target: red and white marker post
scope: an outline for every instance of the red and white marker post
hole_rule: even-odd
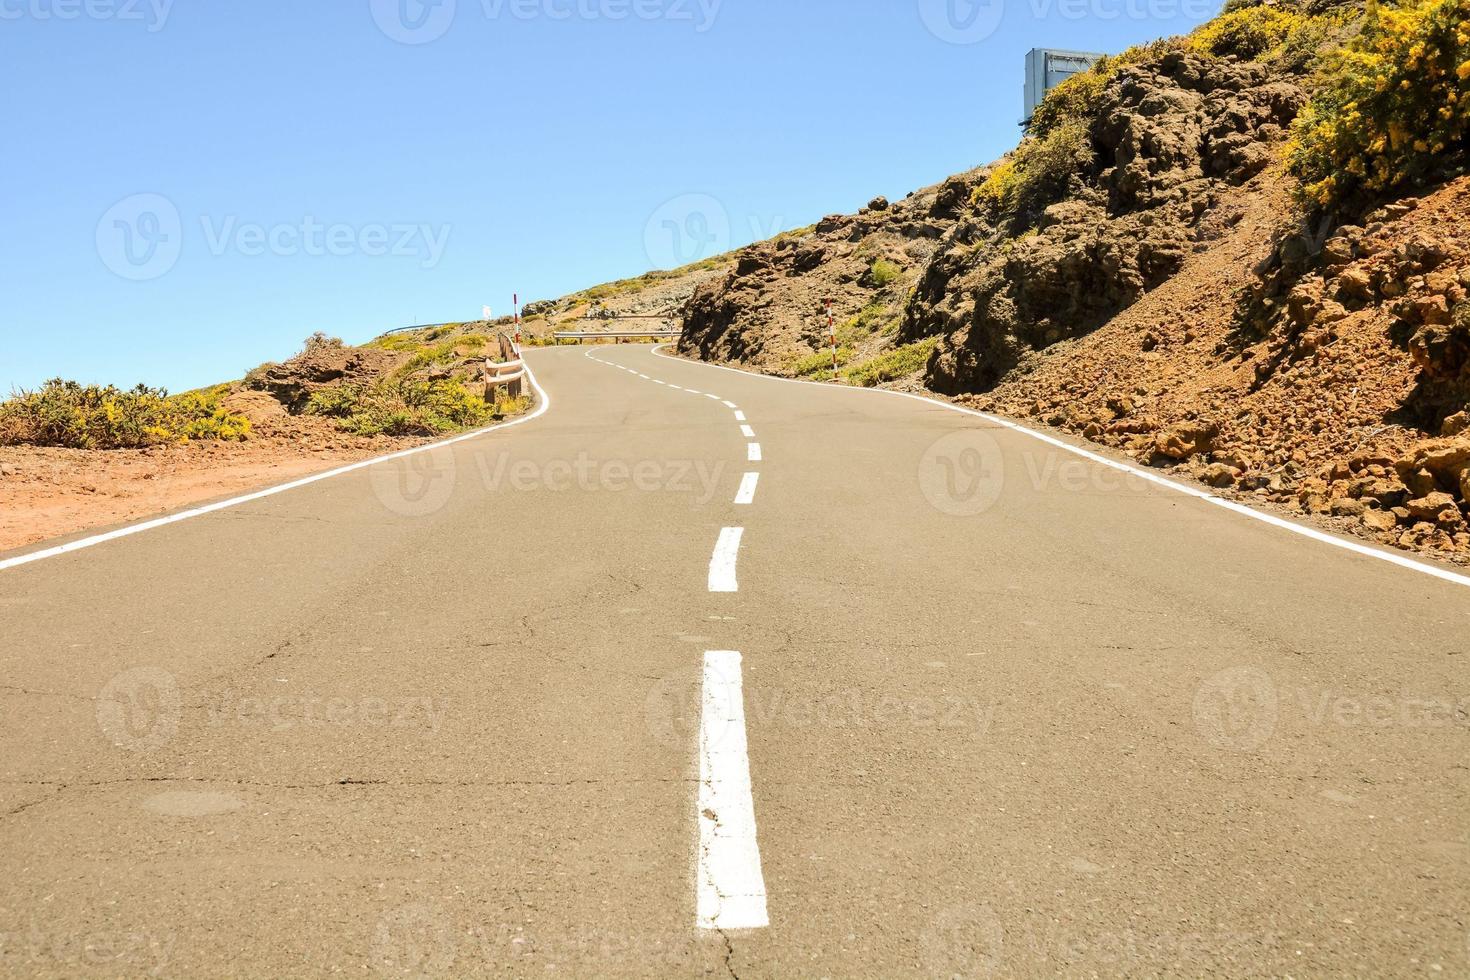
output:
[[[835,381],[838,371],[838,357],[837,342],[835,332],[835,322],[832,311],[832,301],[829,297],[826,301],[827,314],[829,330],[829,338],[832,351],[832,369]]]
[[[518,299],[518,293],[513,293],[514,318],[515,332],[515,341],[518,352],[522,342],[521,326],[520,309]]]

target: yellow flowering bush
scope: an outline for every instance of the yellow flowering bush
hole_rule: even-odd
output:
[[[252,426],[246,417],[228,412],[222,404],[228,385],[170,397],[166,391],[140,385],[128,392],[111,386],[84,385],[55,378],[36,391],[20,391],[0,404],[0,444],[26,444],[88,449],[134,448],[168,442],[181,442],[193,439],[241,440],[248,437]]]
[[[1302,181],[1304,197],[1323,208],[1360,203],[1463,171],[1470,126],[1470,0],[1408,0],[1393,6],[1370,0],[1361,34],[1329,59],[1325,74],[1309,105],[1296,121],[1288,153],[1288,167]]]
[[[1231,55],[1250,60],[1281,50],[1292,36],[1307,26],[1308,18],[1301,13],[1263,5],[1231,10],[1198,28],[1189,38],[1189,47],[1201,52],[1220,57]]]

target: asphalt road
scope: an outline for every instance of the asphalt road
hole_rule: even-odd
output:
[[[917,400],[774,381],[663,357],[640,345],[532,351],[528,355],[553,404],[534,422],[0,572],[0,972],[7,976],[815,976],[1470,976],[1470,588],[1235,514],[976,418]]]

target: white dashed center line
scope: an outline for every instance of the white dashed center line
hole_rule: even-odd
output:
[[[737,566],[739,550],[743,534],[743,528],[723,528],[709,565],[708,590],[712,593],[738,593]]]
[[[702,680],[702,701],[698,748],[700,773],[696,809],[698,825],[697,922],[698,929],[731,930],[766,928],[769,924],[766,892],[757,837],[743,700],[742,655],[734,651],[711,651],[705,653]],[[711,593],[738,593],[737,566],[744,528],[722,528],[709,565],[708,588]],[[734,402],[667,382],[593,356],[589,351],[587,356],[663,386],[720,401],[733,412],[745,439],[754,440],[755,432]],[[733,503],[745,507],[753,504],[761,473],[745,472]],[[748,461],[762,462],[761,444],[749,441]]]
[[[742,658],[738,651],[711,651],[704,656],[699,744],[700,769],[697,811],[699,834],[697,897],[697,926],[702,929],[730,930],[764,928],[770,925],[756,828],[743,701]]]
[[[734,502],[738,505],[749,505],[753,503],[755,494],[759,480],[760,474],[752,472],[745,474]]]

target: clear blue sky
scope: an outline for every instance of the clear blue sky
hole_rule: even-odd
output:
[[[0,392],[55,376],[128,385],[143,381],[177,390],[238,377],[260,361],[288,357],[317,329],[359,342],[397,325],[478,318],[483,305],[507,314],[512,293],[544,299],[858,208],[879,193],[895,197],[996,157],[1016,143],[1024,53],[1034,45],[1111,52],[1153,37],[1184,32],[1214,12],[1207,0],[780,0],[442,0],[428,8],[413,0],[0,0],[0,78],[6,91],[0,174]]]

